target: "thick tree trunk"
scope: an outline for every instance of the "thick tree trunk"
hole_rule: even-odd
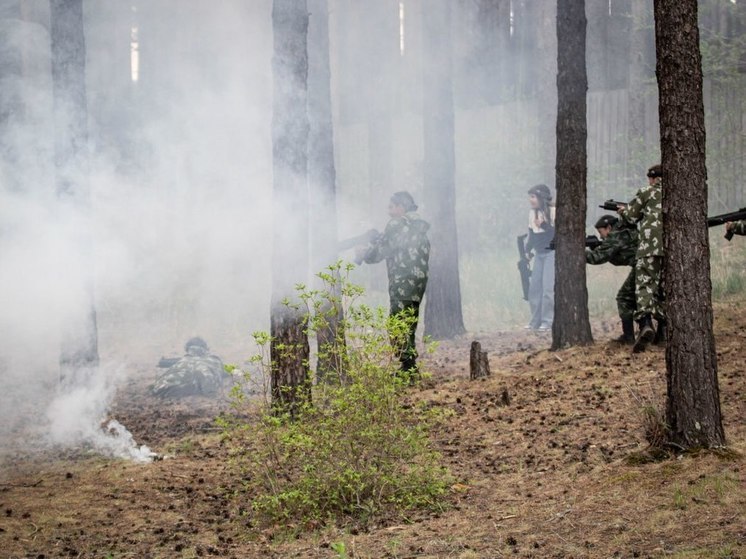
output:
[[[309,36],[309,58],[308,107],[310,127],[308,145],[308,171],[311,194],[312,236],[312,271],[330,273],[328,268],[338,260],[337,247],[338,239],[336,205],[336,175],[334,157],[329,40],[328,9],[327,0],[307,0],[310,13]],[[340,362],[337,353],[344,350],[344,336],[340,336],[339,328],[342,316],[340,284],[335,284],[331,286],[331,300],[320,309],[324,316],[316,333],[318,351],[317,378],[321,379],[331,374],[337,378],[344,372],[339,370]],[[322,288],[324,283],[317,279],[316,283]]]
[[[586,22],[584,0],[558,0],[557,10],[558,66],[557,82],[558,94],[556,186],[557,190],[555,312],[552,349],[560,349],[568,346],[589,344],[593,342],[588,313],[588,296],[586,284],[586,263],[584,249],[586,215],[587,139],[586,104],[587,83],[585,50]]]
[[[308,12],[305,0],[274,0],[272,15],[274,35],[273,79],[274,89],[272,133],[273,149],[273,201],[274,205],[273,268],[273,291],[271,309],[271,388],[273,405],[278,412],[294,414],[299,404],[310,398],[310,385],[308,371],[309,344],[302,311],[283,302],[295,300],[295,284],[307,281],[308,260],[308,209],[309,205],[307,180],[309,123],[307,109],[308,54],[307,50]]]
[[[666,356],[668,394],[666,415],[670,441],[683,448],[723,446],[725,441],[721,418],[711,298],[710,257],[706,222],[707,210],[707,176],[705,152],[705,126],[702,87],[702,73],[696,0],[655,0],[655,19],[663,182],[664,271],[668,329]]]
[[[60,202],[83,222],[79,238],[72,239],[79,260],[73,264],[73,298],[77,305],[71,316],[66,317],[63,330],[60,360],[62,378],[73,379],[83,371],[89,371],[99,363],[97,323],[94,302],[92,248],[88,220],[90,216],[90,192],[88,174],[88,129],[85,72],[86,50],[84,31],[82,0],[50,0],[50,27],[54,105],[56,189]]]
[[[449,0],[435,0],[423,4],[423,105],[424,157],[424,203],[428,209],[427,214],[432,221],[430,270],[424,319],[425,334],[435,339],[450,339],[465,332],[462,314],[456,217],[454,122],[454,112],[451,70],[450,5]]]

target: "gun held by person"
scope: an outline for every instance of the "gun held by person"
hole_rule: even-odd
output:
[[[602,240],[595,235],[588,235],[585,239],[585,248],[589,248],[589,249],[593,250],[602,244]],[[548,248],[551,250],[556,250],[556,244],[555,240],[552,240]]]
[[[614,212],[618,211],[619,206],[627,207],[628,203],[627,202],[623,202],[612,200],[614,199],[609,199],[602,204],[598,207],[608,211],[614,211]]]
[[[519,255],[519,260],[517,264],[521,279],[521,283],[524,300],[528,300],[528,296],[531,272],[529,264],[530,261],[526,252],[525,245],[527,234],[517,236],[517,244]]]
[[[381,233],[375,229],[370,229],[363,234],[340,241],[337,248],[338,252],[342,252],[354,248],[364,246],[368,246],[374,243],[381,237]],[[362,259],[355,257],[355,264],[359,265],[362,263]]]
[[[738,221],[746,219],[746,208],[742,208],[737,211],[710,217],[708,217],[707,222],[708,227],[712,227],[726,224],[726,223]],[[731,230],[725,232],[724,238],[729,241],[733,238],[734,234]]]

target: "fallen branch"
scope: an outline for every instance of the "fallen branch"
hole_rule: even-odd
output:
[[[30,488],[39,486],[43,481],[42,479],[30,484],[21,483],[21,484],[4,483],[0,483],[0,487],[21,488]]]

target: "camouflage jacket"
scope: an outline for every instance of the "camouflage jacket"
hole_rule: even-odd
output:
[[[172,366],[158,376],[152,390],[155,395],[164,398],[176,398],[195,395],[214,396],[218,394],[222,386],[224,376],[226,376],[221,359],[215,355],[211,354],[203,348],[192,346],[187,349],[187,353]]]
[[[424,295],[428,278],[428,273],[430,245],[427,235],[429,224],[420,218],[416,213],[410,212],[400,218],[394,218],[388,223],[384,232],[376,241],[366,254],[364,259],[365,263],[376,263],[386,259],[389,287],[389,293],[391,300],[405,301],[421,301]]]
[[[733,233],[739,235],[746,235],[746,220],[742,220],[740,221],[734,222],[732,230]]]
[[[657,256],[663,256],[662,198],[662,185],[659,183],[652,186],[648,185],[640,189],[633,200],[619,212],[620,216],[630,224],[638,224],[639,236],[639,243],[637,251],[637,258]]]
[[[611,231],[598,247],[592,250],[586,250],[586,260],[588,264],[597,265],[597,264],[610,263],[616,266],[634,266],[636,261],[636,254],[638,246],[638,234],[636,230],[620,220],[613,226]]]

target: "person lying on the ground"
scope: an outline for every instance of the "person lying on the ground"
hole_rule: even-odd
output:
[[[193,337],[185,345],[185,355],[180,358],[162,358],[159,367],[168,367],[165,371],[159,372],[152,390],[155,395],[162,398],[177,398],[196,395],[209,396],[215,396],[220,393],[224,380],[228,375],[225,370],[221,358],[209,352],[209,347],[201,337]]]

